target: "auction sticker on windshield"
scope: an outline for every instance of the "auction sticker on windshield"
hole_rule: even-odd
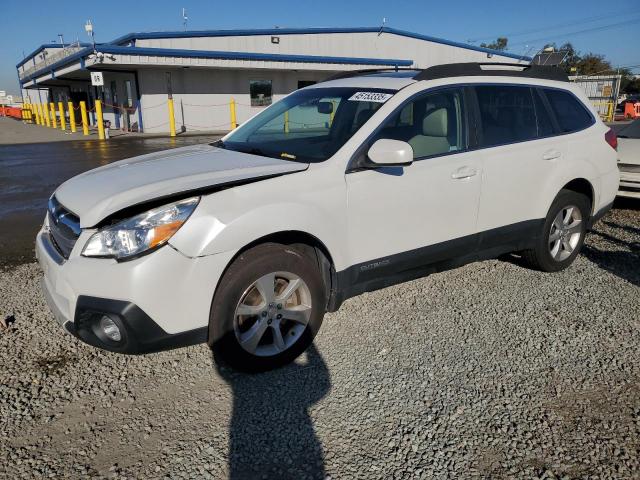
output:
[[[393,96],[393,95],[389,93],[371,92],[357,92],[348,99],[351,101],[374,102],[383,103]]]

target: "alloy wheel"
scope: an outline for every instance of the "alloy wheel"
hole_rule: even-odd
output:
[[[582,233],[582,216],[579,208],[574,205],[570,205],[561,209],[552,222],[548,239],[548,245],[549,251],[553,259],[559,262],[565,260],[572,254],[579,244]]]
[[[236,338],[243,349],[253,355],[265,357],[277,355],[291,347],[302,336],[311,317],[312,308],[311,293],[306,283],[298,276],[289,272],[273,272],[262,276],[247,288],[241,297],[234,314],[234,330]]]

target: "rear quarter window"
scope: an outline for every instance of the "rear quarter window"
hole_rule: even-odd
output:
[[[544,89],[544,92],[554,113],[562,132],[567,133],[575,132],[587,128],[592,125],[594,121],[591,115],[584,105],[572,94],[565,91],[553,89]]]

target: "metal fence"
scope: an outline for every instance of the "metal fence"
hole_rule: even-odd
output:
[[[585,92],[603,120],[609,121],[613,121],[614,117],[615,107],[619,93],[621,81],[621,75],[611,75],[589,76],[571,76],[569,79],[579,85]]]

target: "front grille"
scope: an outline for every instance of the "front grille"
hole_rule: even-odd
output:
[[[621,172],[630,173],[640,173],[640,165],[628,164],[618,163],[618,167]]]
[[[60,204],[54,196],[49,200],[48,209],[49,231],[53,246],[67,260],[81,232],[79,218]]]

